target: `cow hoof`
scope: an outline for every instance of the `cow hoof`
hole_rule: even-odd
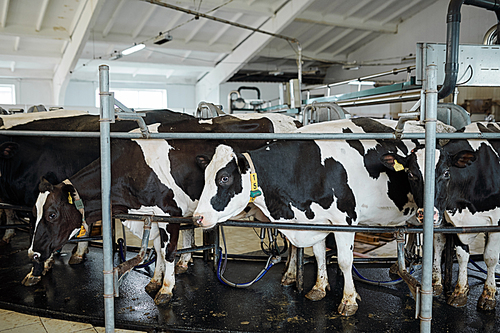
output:
[[[281,281],[281,285],[286,287],[294,285],[296,283],[296,279],[286,275],[284,275]]]
[[[496,306],[496,300],[494,297],[493,299],[485,297],[482,294],[481,296],[478,300],[477,309],[483,311],[491,311],[495,310]]]
[[[157,294],[161,287],[161,283],[159,283],[151,281],[145,287],[145,289],[146,293],[153,297]]]
[[[466,306],[467,302],[468,294],[468,292],[464,293],[459,293],[461,294],[454,293],[450,296],[447,302],[448,305],[452,306],[457,308]]]
[[[163,306],[168,304],[172,298],[172,294],[164,294],[158,293],[154,299],[155,304],[158,306]]]
[[[177,264],[175,267],[175,274],[182,274],[186,272],[187,272],[188,268],[188,266],[187,265]]]
[[[436,297],[442,294],[443,290],[443,286],[441,285],[433,285],[433,296]]]
[[[338,311],[340,315],[345,316],[351,316],[355,314],[358,308],[358,305],[356,304],[347,304],[341,303],[339,306]]]
[[[313,301],[318,301],[322,299],[326,296],[326,291],[314,288],[306,294],[305,297]]]
[[[73,265],[81,264],[84,261],[85,257],[85,256],[72,255],[69,261],[68,260],[68,264]]]
[[[22,280],[22,284],[25,286],[32,286],[38,284],[41,280],[41,276],[34,276],[30,273]]]

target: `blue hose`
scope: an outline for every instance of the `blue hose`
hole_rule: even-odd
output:
[[[403,279],[402,278],[394,279],[396,280],[382,281],[377,281],[365,278],[366,277],[363,277],[355,267],[356,266],[352,265],[353,270],[360,280],[360,281],[376,285],[388,285],[397,284],[403,281]],[[416,271],[412,269],[409,273],[412,274]]]

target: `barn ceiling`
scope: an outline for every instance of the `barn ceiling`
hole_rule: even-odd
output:
[[[297,74],[297,43],[190,14],[184,10],[189,10],[247,26],[272,32],[297,40],[302,48],[304,83],[321,83],[327,68],[336,63],[344,64],[348,54],[383,34],[395,34],[398,30],[398,24],[432,4],[434,0],[231,0],[0,0],[0,78],[35,78],[52,79],[56,86],[66,80],[97,80],[98,66],[104,63],[110,65],[111,80],[143,82],[195,84],[209,74],[223,81],[285,81]],[[145,48],[135,53],[119,57],[121,51],[135,44],[145,43]],[[171,36],[171,40],[160,45],[153,43],[160,33]],[[183,10],[164,7],[161,3],[177,7]]]

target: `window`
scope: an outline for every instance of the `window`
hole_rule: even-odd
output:
[[[165,89],[132,89],[114,88],[109,90],[114,93],[114,97],[123,104],[127,107],[137,109],[162,109],[167,107],[167,95]],[[100,105],[99,91],[97,89],[96,96],[96,106],[99,107]]]
[[[15,93],[15,86],[12,84],[0,84],[0,103],[5,104],[16,104]]]

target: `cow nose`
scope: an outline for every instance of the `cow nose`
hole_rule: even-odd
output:
[[[202,226],[203,220],[203,216],[201,215],[196,215],[191,219],[193,219],[193,223],[194,223],[199,226]]]
[[[40,259],[41,255],[40,253],[36,252],[32,252],[31,255],[30,254],[32,260],[38,261]]]
[[[424,209],[422,208],[420,208],[417,210],[416,217],[420,223],[423,223],[424,221]],[[437,209],[435,208],[433,209],[434,213],[433,218],[433,222],[435,225],[439,224],[439,213]]]

